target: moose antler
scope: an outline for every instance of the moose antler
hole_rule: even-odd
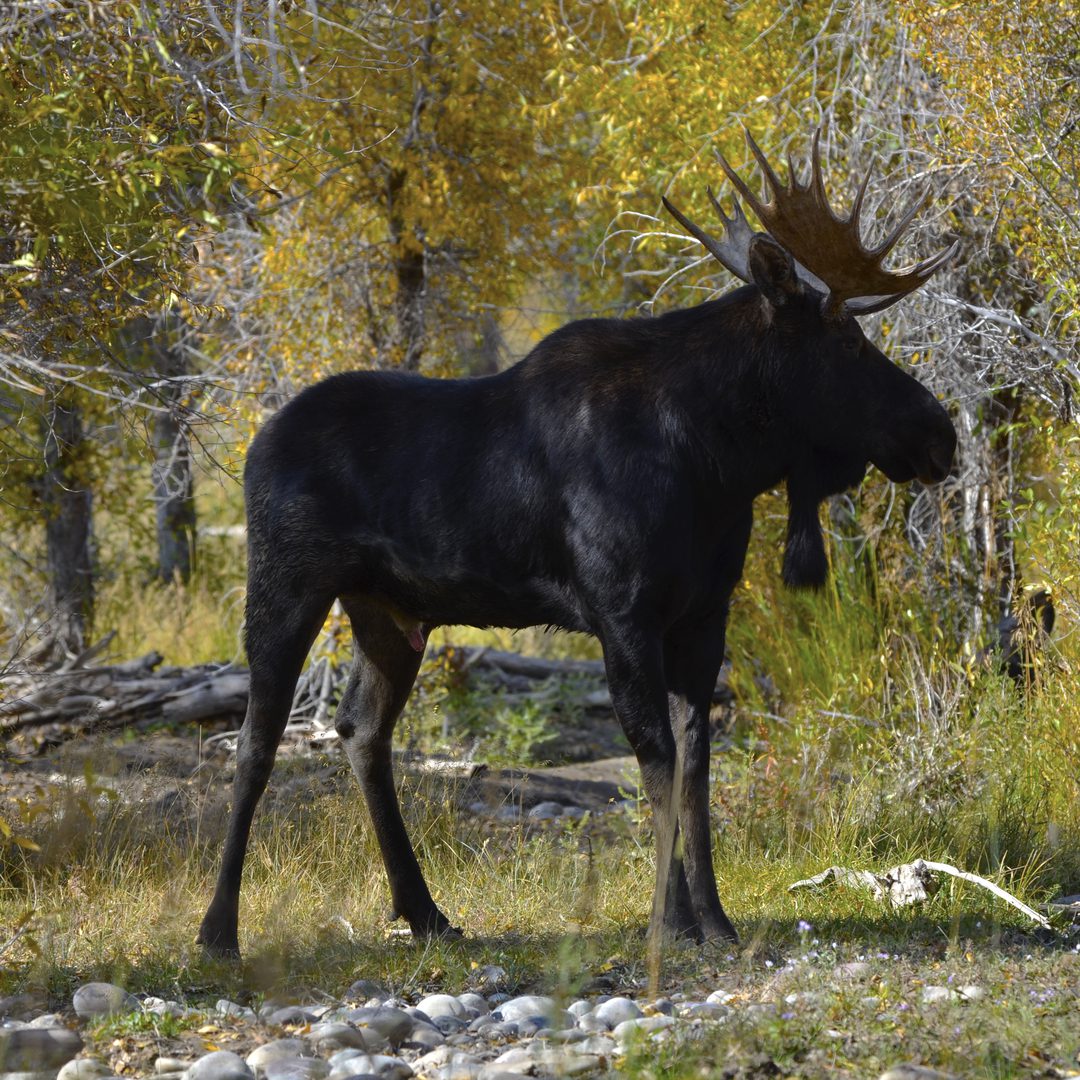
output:
[[[887,237],[873,248],[865,247],[860,236],[860,215],[872,168],[865,174],[847,218],[840,218],[832,208],[825,193],[821,167],[819,129],[812,141],[810,176],[803,183],[792,160],[788,158],[789,180],[783,184],[748,131],[747,142],[761,169],[768,194],[767,202],[758,199],[721,154],[716,154],[726,174],[772,237],[796,259],[798,275],[809,285],[828,294],[828,306],[835,308],[843,306],[855,316],[882,310],[921,286],[956,254],[957,244],[905,270],[885,270],[883,263],[925,201],[925,194],[913,202]],[[708,193],[726,228],[723,241],[710,237],[663,198],[666,209],[727,268],[743,280],[749,282],[748,245],[753,235],[737,199],[733,200],[735,213],[728,219],[710,189]]]

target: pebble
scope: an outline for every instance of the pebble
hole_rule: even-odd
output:
[[[493,1014],[496,1019],[521,1023],[540,1018],[550,1023],[555,1022],[562,1026],[573,1023],[573,1018],[566,1010],[560,1009],[552,998],[538,995],[524,995],[504,1001]]]
[[[863,961],[853,961],[840,964],[833,970],[838,978],[850,980],[860,980],[865,978],[870,975],[872,969],[870,963]]]
[[[416,1007],[432,1020],[442,1017],[448,1017],[461,1018],[465,1016],[467,1008],[457,997],[447,994],[436,994],[422,998]]]
[[[411,1080],[520,1080],[525,1075],[539,1078],[588,1076],[617,1069],[622,1055],[636,1044],[700,1038],[705,1025],[723,1023],[728,1016],[767,1017],[823,999],[822,990],[792,992],[775,1001],[746,1002],[721,989],[707,996],[672,993],[672,997],[640,1002],[623,995],[577,999],[566,1006],[554,997],[538,994],[511,996],[497,988],[509,982],[505,970],[493,966],[474,975],[472,985],[480,988],[458,994],[432,993],[413,1003],[389,996],[380,985],[357,979],[342,997],[365,1005],[286,1004],[279,999],[255,1011],[223,998],[210,1011],[231,1021],[230,1027],[247,1028],[246,1059],[233,1051],[214,1049],[189,1058],[161,1057],[155,1062],[153,1076],[137,1072],[138,1080]],[[65,1014],[0,1022],[0,1080],[115,1080],[108,1061],[77,1057],[83,1046],[79,1033],[64,1026]],[[79,987],[80,1000],[107,1010],[140,1006],[123,988],[102,983]],[[922,986],[923,1002],[974,1002],[987,996],[982,986]],[[142,1003],[143,1012],[196,1017],[191,1023],[202,1024],[208,1008],[148,997]],[[913,1063],[893,1065],[879,1080],[951,1080],[947,1075]],[[871,965],[857,961],[833,968],[833,979],[858,993],[867,993],[858,983],[871,975]],[[881,1002],[868,997],[859,999],[876,1008]],[[825,1036],[839,1038],[842,1034],[827,1028]],[[88,1019],[111,1014],[90,1012]],[[269,1041],[252,1047],[258,1036]],[[284,1024],[293,1030],[273,1031]]]
[[[677,1021],[672,1017],[661,1015],[656,1015],[624,1020],[613,1029],[612,1035],[619,1044],[623,1045],[635,1039],[656,1034],[675,1025]]]
[[[239,1055],[230,1051],[214,1051],[200,1058],[188,1067],[185,1075],[187,1080],[253,1080],[255,1073]]]
[[[403,1010],[383,1005],[374,1007],[365,1007],[347,1011],[344,1018],[362,1028],[368,1028],[383,1037],[392,1047],[400,1044],[412,1031],[415,1023],[414,1018]]]
[[[85,1019],[95,1019],[138,1010],[141,1006],[138,1000],[121,987],[112,984],[100,982],[92,982],[79,987],[75,992],[73,999],[73,1009],[79,1017]]]
[[[365,1004],[373,1000],[383,1003],[391,997],[389,993],[382,985],[371,980],[361,978],[353,982],[345,993],[343,998],[347,1001],[363,1002]]]
[[[264,1080],[324,1080],[331,1073],[331,1067],[327,1061],[320,1058],[304,1057],[278,1058],[266,1065],[263,1071]]]
[[[62,1067],[57,1075],[56,1080],[104,1080],[115,1075],[111,1067],[97,1059],[89,1058],[81,1058],[70,1061]]]
[[[945,1073],[913,1063],[905,1063],[893,1067],[882,1074],[879,1080],[956,1080],[952,1075]]]
[[[310,1053],[309,1045],[305,1040],[297,1038],[284,1038],[273,1040],[258,1047],[247,1055],[246,1064],[257,1073],[276,1060],[297,1058]]]
[[[306,1038],[318,1054],[328,1054],[345,1049],[356,1049],[368,1051],[378,1051],[386,1047],[388,1041],[376,1032],[370,1030],[366,1032],[350,1024],[342,1022],[325,1021],[312,1025],[306,1034]]]
[[[77,1033],[62,1027],[38,1028],[28,1026],[17,1028],[0,1028],[0,1070],[15,1072],[23,1070],[52,1070],[51,1080],[58,1069],[74,1058],[83,1047],[83,1041]]]
[[[637,1019],[644,1015],[642,1011],[633,1000],[625,997],[612,997],[597,1006],[593,1013],[596,1018],[604,1023],[609,1029],[613,1029],[624,1021]]]

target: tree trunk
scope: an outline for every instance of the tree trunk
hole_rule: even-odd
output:
[[[182,340],[184,328],[181,320],[167,313],[153,318],[138,318],[129,325],[122,336],[125,349],[132,357],[133,364],[155,377],[155,411],[150,428],[150,438],[155,457],[152,469],[152,489],[155,511],[158,556],[155,576],[166,583],[179,579],[185,583],[190,579],[195,557],[196,521],[193,471],[188,427],[182,418],[183,384],[171,381],[188,373],[187,353]]]
[[[160,413],[155,417],[152,430],[155,454],[152,476],[158,550],[157,577],[167,582],[179,579],[186,583],[190,580],[195,552],[196,518],[193,494],[193,477],[188,432],[172,411]]]
[[[92,553],[92,492],[79,475],[77,465],[84,438],[82,415],[78,405],[57,395],[52,397],[42,418],[42,434],[45,470],[42,480],[41,493],[45,525],[49,607],[52,636],[58,649],[70,653],[79,653],[84,649],[91,626],[94,600]]]

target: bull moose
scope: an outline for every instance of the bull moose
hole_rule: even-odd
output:
[[[723,157],[719,164],[768,232],[753,232],[736,197],[730,219],[709,190],[724,227],[720,238],[706,233],[664,199],[668,212],[744,285],[704,304],[651,317],[578,320],[552,333],[511,369],[482,378],[438,379],[391,371],[341,373],[303,391],[267,422],[249,448],[244,479],[249,551],[246,627],[251,696],[238,744],[234,796],[217,887],[198,937],[211,953],[236,956],[241,875],[253,814],[270,774],[304,659],[335,597],[349,614],[355,644],[351,673],[335,724],[365,797],[389,881],[394,910],[419,937],[457,933],[432,899],[401,817],[392,770],[391,739],[433,627],[448,624],[518,628],[540,624],[591,633],[601,642],[614,709],[640,766],[659,842],[681,833],[681,859],[659,859],[651,928],[704,939],[737,937],[720,901],[710,853],[708,710],[722,660],[730,597],[741,576],[756,495],[785,481],[790,505],[783,574],[790,585],[820,585],[828,569],[817,512],[822,499],[857,484],[872,463],[894,482],[939,482],[950,470],[957,437],[947,412],[934,396],[866,339],[855,318],[885,308],[924,284],[953,255],[955,246],[902,271],[882,265],[918,209],[913,205],[883,242],[868,248],[859,235],[866,174],[847,217],[835,214],[824,191],[818,137],[805,181],[789,161],[790,178],[783,183],[747,132],[768,191],[759,200]]]

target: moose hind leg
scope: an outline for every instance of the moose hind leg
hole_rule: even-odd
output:
[[[352,671],[337,713],[336,727],[365,798],[389,882],[394,914],[406,919],[415,937],[429,937],[457,933],[432,899],[402,819],[392,772],[391,746],[392,732],[414,683],[422,656],[385,610],[374,603],[343,602],[353,627],[354,651]]]
[[[222,860],[214,896],[204,917],[197,939],[211,955],[238,957],[238,912],[241,877],[254,812],[272,771],[277,748],[288,719],[297,681],[305,658],[329,608],[331,600],[289,595],[284,591],[249,589],[246,632],[250,674],[248,707],[237,745],[233,799]]]

